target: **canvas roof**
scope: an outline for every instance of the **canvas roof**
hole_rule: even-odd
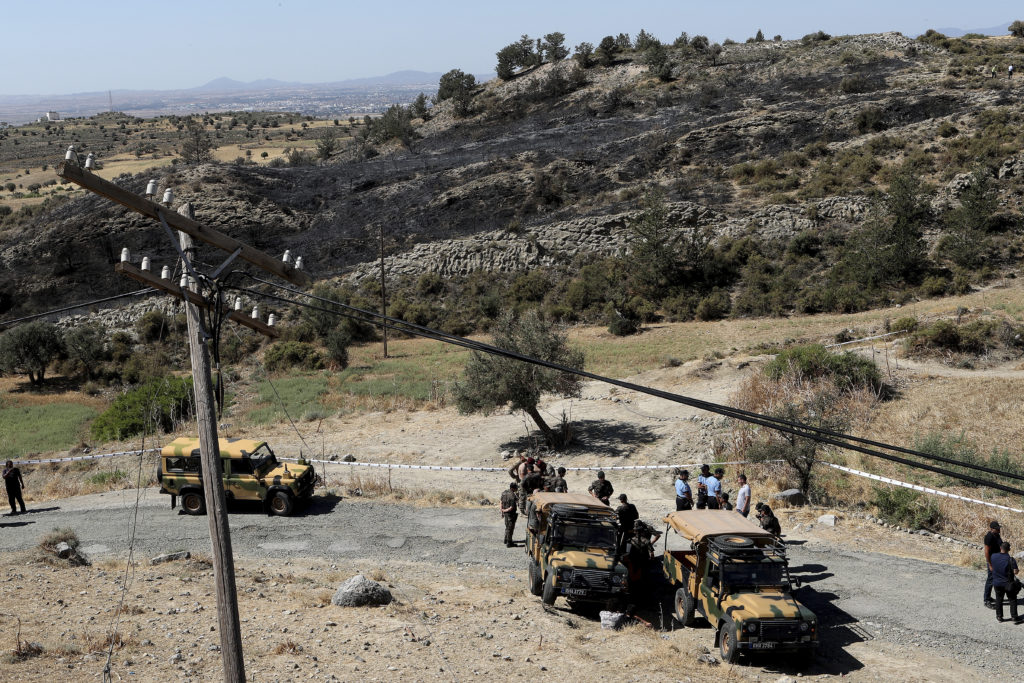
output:
[[[251,455],[264,441],[251,439],[218,438],[221,459],[241,456],[243,450]],[[162,456],[190,455],[192,451],[199,449],[200,443],[198,437],[179,437],[163,447]]]
[[[611,512],[611,508],[596,498],[588,494],[572,493],[537,492],[530,497],[537,508],[545,512],[549,511],[551,506],[560,504],[584,506],[588,508]]]
[[[753,538],[762,537],[772,537],[771,533],[763,529],[752,521],[734,511],[718,510],[688,510],[673,512],[666,516],[663,520],[677,532],[696,543],[706,537],[730,534],[740,535]]]

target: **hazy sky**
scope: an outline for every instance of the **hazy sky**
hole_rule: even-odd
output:
[[[742,41],[760,29],[769,37],[795,38],[820,29],[835,35],[896,30],[913,36],[928,28],[986,28],[1024,17],[1020,3],[984,0],[843,0],[637,1],[575,0],[392,0],[385,2],[370,0],[208,0],[146,1],[21,0],[4,3],[0,18],[0,94],[58,94],[115,89],[169,89],[195,87],[220,76],[246,81],[262,78],[307,82],[323,82],[378,75],[405,69],[442,72],[456,67],[476,74],[493,72],[496,50],[525,33],[533,37],[553,31],[563,31],[570,46],[621,32],[634,35],[642,28],[668,42],[683,32]]]

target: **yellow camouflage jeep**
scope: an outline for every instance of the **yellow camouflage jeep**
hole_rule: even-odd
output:
[[[286,516],[291,514],[299,503],[308,501],[313,492],[315,475],[312,467],[300,460],[299,464],[280,464],[267,442],[248,439],[219,439],[219,445],[225,491],[227,500],[262,501],[266,510],[275,515]],[[198,515],[206,513],[202,480],[199,438],[181,437],[163,447],[157,470],[160,492],[171,496],[171,507],[175,507],[175,499],[180,495],[183,509],[187,514]]]

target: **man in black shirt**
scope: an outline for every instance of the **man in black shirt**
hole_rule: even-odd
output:
[[[8,499],[12,510],[11,515],[17,514],[16,502],[20,504],[21,513],[25,513],[26,509],[22,494],[22,490],[24,487],[23,479],[19,468],[15,467],[11,460],[7,460],[4,468],[2,474]]]
[[[625,548],[625,544],[629,541],[632,536],[634,529],[634,523],[638,520],[639,516],[636,506],[629,502],[626,494],[622,493],[618,497],[620,504],[616,509],[620,527],[620,551]]]
[[[995,608],[995,603],[992,598],[993,578],[991,559],[992,555],[1000,552],[1002,541],[1000,533],[1001,529],[999,522],[994,520],[989,523],[990,530],[986,535],[983,540],[987,572],[984,590],[984,606],[991,608]]]
[[[1016,623],[1022,623],[1017,606],[1017,597],[1021,585],[1016,581],[1016,576],[1019,570],[1015,559],[1009,555],[1010,544],[1006,542],[1001,542],[1000,552],[992,554],[990,558],[991,570],[996,597],[995,606],[998,622],[1004,621],[1003,614],[1004,597],[1009,598],[1010,612],[1010,619]]]
[[[610,482],[606,480],[604,471],[597,471],[597,479],[593,481],[588,490],[592,495],[600,500],[605,504],[610,506],[610,498],[614,491],[614,489]]]

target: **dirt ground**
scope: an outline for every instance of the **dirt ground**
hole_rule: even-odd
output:
[[[976,673],[930,652],[873,639],[841,647],[825,641],[815,662],[806,667],[782,657],[756,659],[745,665],[712,667],[696,660],[706,647],[716,654],[710,629],[657,630],[638,623],[618,631],[602,630],[599,620],[569,612],[560,602],[550,610],[525,591],[525,571],[498,570],[484,566],[440,566],[414,562],[371,565],[361,562],[328,564],[315,558],[289,561],[240,561],[236,570],[247,676],[251,681],[467,680],[479,677],[560,681],[619,680],[774,680],[784,675],[823,679],[839,676],[851,680],[963,681]],[[88,680],[101,678],[125,574],[124,561],[108,560],[92,567],[58,568],[33,563],[28,553],[7,555],[0,564],[5,681],[50,681],[64,676]],[[110,669],[114,680],[163,681],[208,681],[221,676],[211,571],[205,562],[181,561],[156,566],[138,565],[130,571]],[[344,608],[329,604],[336,586],[357,572],[385,582],[396,599],[386,607]],[[22,658],[13,654],[20,619],[20,640],[43,647],[39,654]]]

